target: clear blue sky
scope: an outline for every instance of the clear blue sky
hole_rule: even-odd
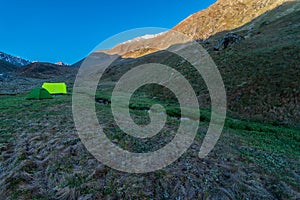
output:
[[[39,61],[54,62],[61,61],[71,64],[83,58],[101,42],[111,36],[130,29],[145,27],[152,27],[171,28],[187,17],[191,14],[206,8],[217,0],[208,0],[204,1],[200,0],[150,0],[141,0],[121,1],[112,0],[108,1],[100,0],[75,0],[71,1],[67,0],[2,0],[0,16],[1,21],[0,42],[0,51],[34,61]]]

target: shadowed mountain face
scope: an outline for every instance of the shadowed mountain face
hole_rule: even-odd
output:
[[[300,72],[300,2],[288,2],[268,12],[242,27],[233,31],[246,37],[246,39],[242,42],[220,52],[216,52],[212,51],[213,47],[217,40],[224,36],[226,32],[218,34],[206,41],[202,43],[208,50],[215,61],[221,72],[227,89],[229,109],[239,115],[248,118],[270,121],[279,121],[287,124],[291,122],[297,124],[300,120],[300,108],[299,104],[300,98],[300,84],[299,80]]]
[[[4,61],[0,60],[0,73],[4,73],[13,71],[18,67],[14,65]]]
[[[19,68],[16,70],[16,74],[27,77],[34,78],[49,78],[56,77],[62,75],[67,74],[72,71],[71,70],[70,68],[64,66],[48,63],[37,62],[30,64],[21,68]]]

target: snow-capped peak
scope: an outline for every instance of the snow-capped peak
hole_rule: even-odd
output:
[[[14,56],[1,52],[0,53],[0,60],[7,62],[16,66],[20,67],[30,64],[31,62],[27,60],[23,59],[19,57]]]

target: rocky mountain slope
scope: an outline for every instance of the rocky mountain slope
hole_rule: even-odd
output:
[[[171,32],[163,32],[163,33],[155,35],[155,36],[149,38],[145,37],[137,38],[120,44],[110,50],[100,51],[102,50],[98,51],[101,52],[109,54],[117,54],[123,57],[124,58],[135,58],[143,56],[152,53],[162,50],[166,49],[172,45],[173,44],[181,43],[190,41],[190,38],[178,37],[178,34],[175,34]]]
[[[252,21],[256,18],[286,2],[291,0],[218,0],[215,4],[211,5],[208,9],[201,11],[190,16],[172,29],[184,34],[195,40],[205,39],[217,33],[234,29],[242,26]],[[136,39],[118,45],[112,49],[104,52],[111,54],[117,54],[127,58],[134,58],[143,56],[169,47],[170,45],[178,43],[177,39],[173,37],[168,33],[157,34],[155,37]],[[161,47],[158,49],[154,49],[150,47],[154,45]]]
[[[277,7],[285,2],[290,2],[290,0],[218,0],[215,4],[211,5],[208,9],[201,11],[190,16],[186,19],[173,28],[175,30],[185,34],[195,39],[205,39],[219,32],[231,30],[237,28],[246,24],[265,13]]]
[[[19,57],[14,56],[1,52],[0,53],[0,60],[3,61],[4,61],[13,65],[20,67],[30,64],[31,62],[27,60],[23,59]]]
[[[13,71],[18,67],[14,65],[4,61],[0,60],[0,73],[5,73]]]

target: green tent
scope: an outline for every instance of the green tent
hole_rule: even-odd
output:
[[[50,94],[67,94],[67,87],[65,83],[43,83],[42,88],[46,89]]]
[[[32,90],[31,91],[28,95],[26,99],[39,99],[37,100],[44,99],[51,99],[53,98],[47,90],[43,88],[38,87],[36,88],[35,88]]]

